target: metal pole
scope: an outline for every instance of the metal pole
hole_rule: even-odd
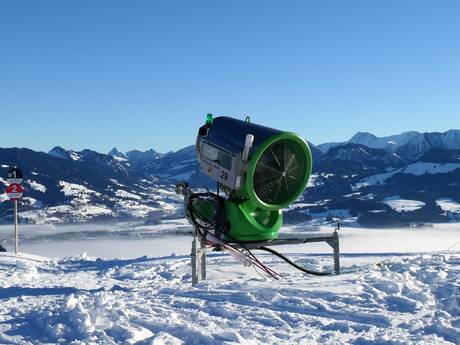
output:
[[[197,248],[196,237],[194,237],[192,243],[191,257],[192,275],[192,285],[194,285],[198,283],[197,263]]]
[[[17,200],[14,200],[14,220],[15,238],[15,253],[17,256],[18,252],[18,215],[18,211]]]
[[[333,253],[334,257],[334,270],[336,275],[339,275],[340,273],[340,256],[339,241],[338,232],[336,231],[335,230],[333,235],[334,239]]]
[[[202,238],[200,241],[200,254],[199,259],[200,257],[201,271],[201,280],[206,280],[206,245],[203,240]]]

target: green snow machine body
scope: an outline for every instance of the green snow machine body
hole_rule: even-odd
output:
[[[276,238],[283,221],[282,209],[294,202],[305,189],[312,170],[312,157],[307,142],[297,134],[285,132],[251,123],[248,117],[245,121],[223,116],[214,118],[209,113],[205,125],[200,128],[196,144],[197,157],[202,171],[218,183],[228,196],[225,200],[226,223],[223,235],[226,240],[244,242],[270,240]],[[213,211],[212,206],[206,203],[201,205],[202,213],[211,215]]]

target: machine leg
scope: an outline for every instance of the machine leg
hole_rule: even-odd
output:
[[[340,259],[339,242],[338,233],[336,232],[334,232],[333,248],[334,256],[334,270],[336,275],[339,275],[340,273]]]
[[[199,257],[201,269],[201,280],[206,280],[206,244],[202,241],[200,241],[200,253]]]
[[[198,283],[197,260],[197,243],[196,237],[194,237],[192,243],[191,256],[192,276],[192,285],[194,285]]]

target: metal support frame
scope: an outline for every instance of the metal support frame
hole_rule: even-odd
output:
[[[206,280],[206,243],[202,240],[200,236],[194,236],[192,242],[191,260],[192,270],[192,285],[196,284],[201,280]],[[199,244],[199,247],[196,245]]]
[[[337,229],[330,235],[321,235],[311,234],[307,236],[292,238],[288,237],[270,240],[271,241],[249,242],[245,242],[244,246],[249,249],[256,249],[264,246],[266,247],[280,245],[301,244],[319,242],[325,242],[332,247],[333,251],[334,267],[334,271],[336,275],[340,275],[340,260],[339,239]],[[192,285],[196,284],[201,280],[206,280],[206,250],[213,247],[206,246],[205,241],[199,234],[193,238],[191,255],[192,275]],[[236,248],[242,248],[242,246],[235,243],[231,243],[232,246]]]

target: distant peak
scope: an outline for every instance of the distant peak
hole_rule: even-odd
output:
[[[349,140],[352,141],[356,140],[371,139],[376,139],[377,137],[371,133],[367,132],[358,132]]]
[[[56,146],[47,153],[51,154],[53,152],[66,152],[68,151],[64,149],[64,148],[60,146]]]
[[[64,159],[79,160],[80,158],[78,154],[72,150],[67,150],[63,148],[60,146],[55,146],[53,149],[48,152],[49,155],[59,158]]]
[[[108,155],[115,157],[126,158],[126,155],[115,147],[113,147],[108,153]]]
[[[48,152],[49,155],[60,158],[68,158],[69,156],[69,151],[60,146],[56,146]]]
[[[129,160],[138,161],[144,161],[155,160],[163,156],[164,155],[158,152],[153,149],[150,149],[145,151],[135,150],[128,151],[125,155]]]

